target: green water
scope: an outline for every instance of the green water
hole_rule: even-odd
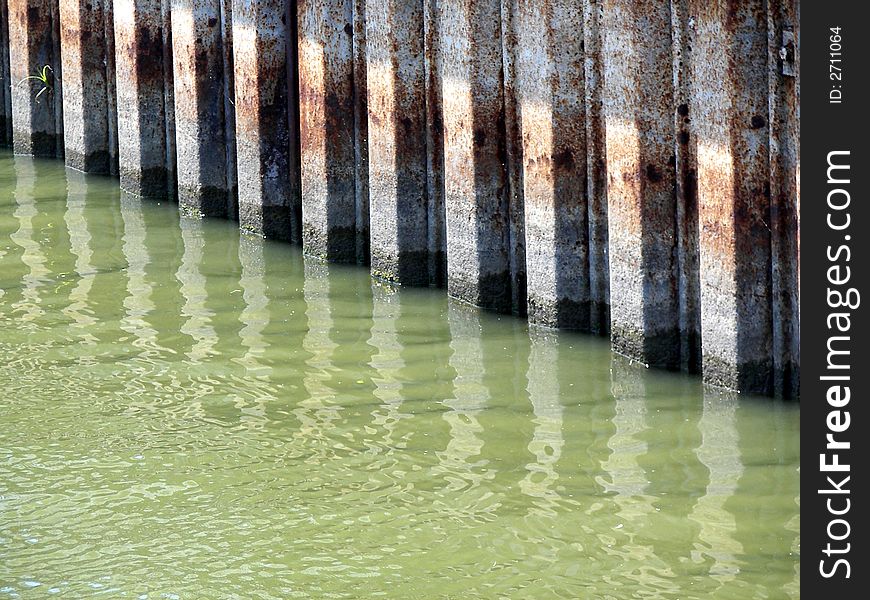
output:
[[[259,598],[734,598],[799,598],[799,411],[797,406],[705,390],[695,378],[649,371],[613,356],[602,339],[531,329],[522,320],[483,313],[449,302],[441,290],[400,290],[373,284],[365,269],[305,261],[295,247],[240,236],[233,222],[180,218],[173,205],[123,197],[112,180],[65,172],[61,164],[0,155],[0,597]]]

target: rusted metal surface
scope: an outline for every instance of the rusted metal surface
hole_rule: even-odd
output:
[[[290,37],[285,3],[280,0],[235,0],[233,7],[233,39],[236,128],[240,227],[244,230],[269,237],[299,242],[300,238],[300,191],[298,185],[298,156],[289,125],[288,75],[294,68],[288,64]]]
[[[501,312],[510,312],[512,308],[511,278],[509,249],[510,225],[503,89],[500,0],[457,0],[438,5],[440,36],[440,61],[443,68],[443,98],[444,166],[448,268],[448,295],[464,301]]]
[[[694,127],[697,137],[699,227],[703,372],[706,382],[744,392],[770,393],[772,389],[771,256],[768,105],[766,3],[762,0],[690,0],[690,12],[695,24],[695,53],[692,63]]]
[[[197,215],[226,217],[230,208],[226,156],[222,150],[226,147],[225,131],[223,65],[224,67],[221,21],[221,0],[172,0],[172,31],[174,75],[175,127],[178,164],[178,183],[179,205],[183,211]]]
[[[679,307],[677,295],[675,253],[675,150],[670,13],[669,3],[626,0],[604,0],[605,110],[608,180],[608,207],[612,345],[617,352],[650,365],[679,368]]]
[[[442,96],[443,88],[441,55],[440,48],[440,20],[438,6],[444,0],[423,0],[424,38],[424,62],[426,93],[426,141],[427,234],[429,255],[428,260],[429,279],[432,284],[443,287],[446,283],[447,269],[446,220],[444,166],[443,104]]]
[[[13,143],[16,153],[63,157],[62,91],[61,86],[62,69],[59,52],[58,11],[57,0],[7,0]],[[44,86],[40,81],[25,78],[41,72],[47,64],[50,68],[48,89],[36,98]]]
[[[112,171],[112,160],[115,150],[112,146],[114,140],[110,139],[110,117],[108,80],[115,75],[108,72],[106,37],[106,0],[59,0],[61,51],[65,87],[63,95],[65,159],[68,166],[85,172],[107,174]]]
[[[167,144],[167,112],[165,103],[164,42],[164,21],[160,0],[114,0],[114,10],[120,185],[126,191],[142,197],[166,198],[170,193],[172,175],[168,167],[170,156]]]
[[[11,94],[11,81],[9,61],[9,37],[7,0],[0,0],[0,146],[12,145],[12,117]]]
[[[501,31],[504,95],[505,129],[505,150],[508,181],[509,229],[509,256],[511,283],[512,313],[520,315],[527,315],[527,284],[525,216],[523,173],[523,141],[520,112],[518,104],[517,73],[516,63],[519,55],[527,49],[518,44],[517,20],[520,9],[520,0],[501,0]]]
[[[528,276],[528,317],[530,322],[556,327],[590,330],[590,299],[588,245],[583,27],[582,6],[571,0],[520,0],[514,22],[517,29],[517,89],[521,119],[525,217],[525,234],[531,242],[527,247],[525,259]]]
[[[772,309],[773,393],[779,397],[795,397],[799,395],[800,373],[800,345],[799,341],[800,321],[799,296],[798,213],[799,115],[794,63],[787,62],[798,53],[796,47],[785,47],[794,43],[796,26],[798,22],[796,0],[769,0],[767,4],[770,177]]]
[[[371,266],[373,275],[406,285],[427,285],[430,279],[429,261],[426,129],[426,86],[424,60],[424,16],[422,4],[405,0],[369,0],[366,11],[367,19],[366,43],[367,47],[368,128],[371,217]]]
[[[679,310],[680,354],[680,369],[690,372],[699,372],[701,365],[701,340],[698,230],[696,142],[692,127],[691,100],[692,79],[691,74],[694,39],[694,30],[689,12],[688,0],[671,0],[671,21],[673,56],[674,121],[675,145],[676,201],[676,263]]]
[[[299,0],[298,5],[298,32],[301,165],[303,200],[303,247],[306,253],[333,261],[357,262],[356,155],[354,118],[354,0]]]
[[[606,140],[603,103],[604,83],[604,56],[602,52],[603,36],[603,0],[583,0],[584,21],[583,30],[585,54],[584,68],[585,76],[585,101],[588,225],[588,246],[590,289],[590,328],[592,332],[604,336],[610,332],[610,310],[608,220],[606,165]]]

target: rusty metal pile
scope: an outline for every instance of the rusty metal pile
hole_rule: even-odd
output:
[[[711,385],[787,398],[799,396],[799,0],[180,0],[0,0],[0,140],[21,153],[65,158],[70,168],[119,176],[122,189],[143,197],[174,198],[187,213],[238,219],[244,231],[302,244],[304,251],[327,260],[370,265],[374,276],[401,284],[445,286],[451,296],[488,309],[527,316],[532,324],[610,335],[615,350],[648,365],[702,373]],[[49,64],[49,78],[30,77]]]

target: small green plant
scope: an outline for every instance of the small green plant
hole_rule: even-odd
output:
[[[37,92],[36,97],[37,101],[46,92],[50,94],[53,90],[53,69],[47,64],[39,70],[34,75],[30,75],[21,80],[18,85],[21,85],[31,80],[35,80],[42,83],[42,88]]]

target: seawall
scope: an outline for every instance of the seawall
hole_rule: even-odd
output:
[[[367,264],[374,276],[400,284],[445,287],[452,297],[489,309],[524,316],[533,324],[610,336],[614,350],[646,365],[700,373],[710,385],[791,399],[799,397],[799,0],[0,0],[0,142],[20,153],[61,158],[73,169],[119,177],[121,188],[145,198],[172,198],[186,214],[236,219],[244,231],[297,244],[323,260]]]

